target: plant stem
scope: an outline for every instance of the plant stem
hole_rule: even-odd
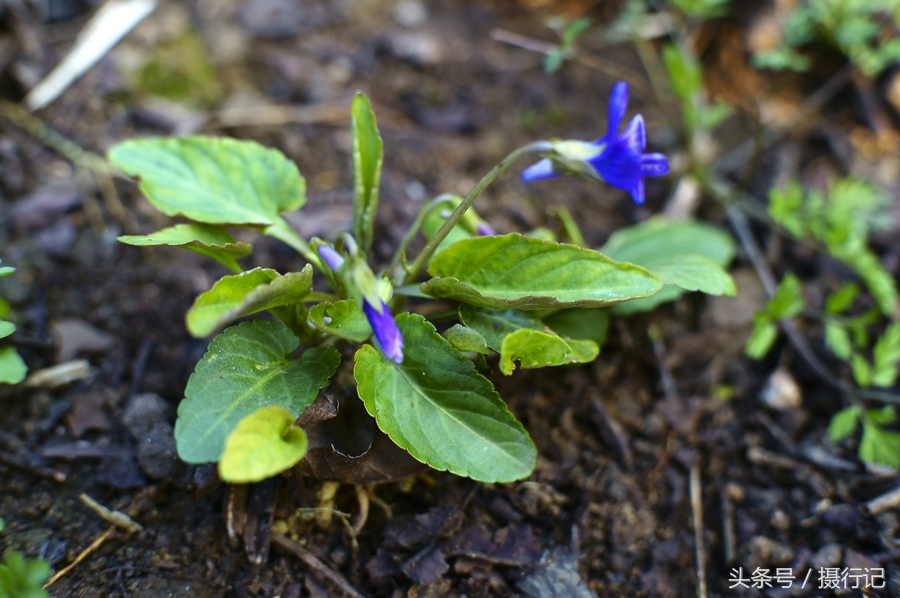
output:
[[[428,242],[410,266],[403,281],[405,285],[413,281],[429,262],[436,249],[487,186],[521,156],[533,152],[548,151],[552,149],[552,145],[544,140],[530,143],[515,150],[502,160],[480,180],[432,238]]]
[[[440,195],[426,203],[423,204],[414,221],[406,233],[395,253],[389,266],[388,271],[394,280],[400,280],[406,269],[401,270],[400,268],[403,255],[409,248],[416,235],[423,225],[425,220],[432,210],[440,204],[448,199],[455,197],[454,194],[444,194]]]
[[[293,248],[317,268],[321,271],[327,273],[323,266],[322,262],[316,252],[312,250],[305,240],[283,220],[279,218],[277,222],[264,229],[264,233],[280,240],[284,242]]]

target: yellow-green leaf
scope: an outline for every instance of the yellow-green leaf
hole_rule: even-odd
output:
[[[296,418],[285,408],[274,405],[259,409],[243,418],[228,436],[218,466],[220,479],[230,483],[254,483],[273,476],[295,465],[306,454],[308,443],[305,431],[294,424]]]

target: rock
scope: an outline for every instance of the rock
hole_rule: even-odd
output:
[[[391,51],[395,56],[416,66],[432,66],[440,63],[444,55],[440,41],[432,34],[421,32],[401,32],[392,36],[389,41]]]
[[[811,566],[816,570],[838,566],[841,562],[843,554],[843,550],[841,545],[836,543],[828,543],[823,546],[812,555],[810,562]]]
[[[11,210],[12,221],[18,235],[24,235],[32,231],[44,228],[52,224],[64,213],[80,204],[80,196],[76,185],[74,181],[57,184],[53,184],[42,187],[22,197],[15,201]]]
[[[743,561],[751,572],[758,567],[763,568],[769,566],[777,566],[786,565],[792,562],[794,558],[794,552],[791,547],[764,536],[757,536],[752,538],[746,547],[747,553],[746,557]]]
[[[397,23],[404,27],[411,28],[415,28],[424,24],[428,19],[428,11],[424,4],[416,0],[400,0],[395,6],[393,13]]]
[[[526,596],[534,598],[552,598],[564,596],[570,598],[596,598],[596,594],[590,590],[581,578],[577,566],[577,556],[568,552],[565,548],[558,547],[545,552],[538,567],[525,577],[515,583],[516,587]]]
[[[761,400],[770,408],[781,411],[791,410],[799,408],[802,404],[802,393],[799,386],[789,371],[782,367],[780,367],[771,374],[765,386],[760,393]]]
[[[172,406],[160,396],[153,393],[145,393],[132,396],[125,409],[122,417],[122,421],[132,434],[136,436],[143,432],[154,423],[164,421],[170,421],[173,414]]]
[[[58,351],[58,360],[62,362],[69,361],[81,353],[102,353],[112,348],[115,343],[115,339],[112,335],[98,330],[88,323],[78,319],[63,319],[52,322],[50,326],[51,332]]]
[[[111,423],[105,412],[105,408],[109,405],[110,396],[103,392],[88,392],[77,396],[73,399],[71,409],[67,414],[65,418],[66,423],[72,433],[76,437],[80,437],[89,430],[96,430],[107,431],[112,428]]]

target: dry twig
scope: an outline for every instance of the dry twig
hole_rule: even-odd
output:
[[[702,490],[699,464],[695,462],[690,471],[690,493],[693,517],[695,540],[697,568],[698,588],[697,592],[699,598],[707,598],[706,559],[704,536],[702,496]]]
[[[92,544],[85,549],[76,557],[74,561],[51,577],[43,586],[44,589],[48,588],[65,575],[97,549],[110,537],[115,530],[115,527],[111,527],[96,538]]]
[[[353,587],[346,578],[326,565],[312,553],[286,536],[278,532],[273,532],[271,538],[273,543],[277,545],[298,557],[301,561],[314,571],[318,572],[340,588],[344,594],[353,598],[364,598],[364,596]]]

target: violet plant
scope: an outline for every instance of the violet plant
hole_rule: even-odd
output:
[[[704,231],[694,223],[670,227],[652,222],[614,235],[606,252],[516,233],[498,235],[471,207],[484,189],[523,155],[539,153],[543,158],[521,175],[528,181],[571,173],[610,184],[644,201],[643,178],[666,173],[669,164],[662,154],[647,154],[643,120],[637,115],[621,135],[617,130],[627,108],[627,85],[619,83],[612,94],[607,135],[595,142],[537,141],[515,150],[486,174],[465,198],[444,195],[424,204],[388,265],[372,270],[370,259],[384,148],[369,101],[360,93],[353,101],[351,126],[354,173],[354,215],[352,231],[341,231],[331,242],[302,238],[280,215],[305,205],[305,183],[296,166],[277,151],[252,142],[204,137],[134,139],[118,144],[109,151],[109,161],[140,180],[141,191],[163,213],[192,220],[148,235],[121,237],[121,242],[142,246],[175,246],[208,255],[232,271],[198,297],[186,316],[187,329],[198,338],[220,331],[188,381],[175,429],[178,453],[187,463],[217,463],[222,480],[239,483],[259,481],[297,465],[308,451],[307,433],[295,422],[332,381],[342,362],[351,360],[356,393],[376,426],[415,459],[432,467],[486,482],[509,482],[527,477],[536,465],[536,447],[483,372],[495,365],[506,376],[517,367],[534,368],[589,362],[596,359],[605,336],[608,308],[653,297],[663,289],[733,295],[735,289],[722,260],[703,256]],[[267,268],[242,269],[236,260],[251,254],[252,246],[235,241],[225,227],[251,227],[291,245],[309,263],[299,271],[282,274]],[[455,302],[459,307],[427,319],[429,299]],[[426,241],[410,263],[406,259],[420,233]],[[263,311],[273,316],[231,325],[237,320]],[[323,283],[314,285],[318,269]]]

